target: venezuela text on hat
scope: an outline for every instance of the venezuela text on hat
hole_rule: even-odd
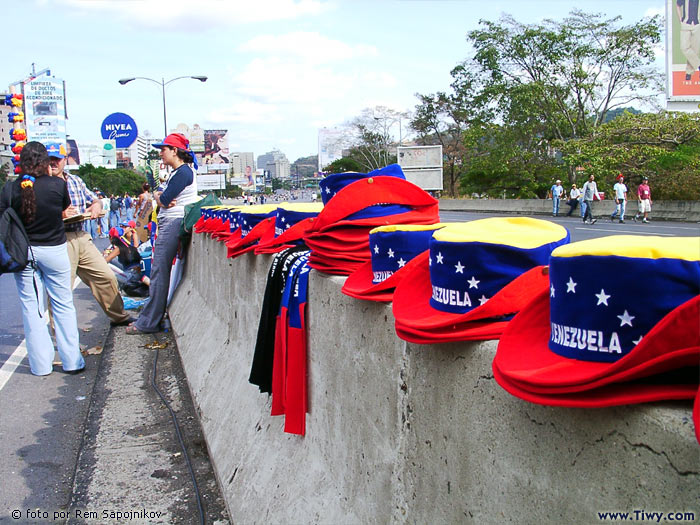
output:
[[[507,284],[531,268],[548,264],[550,254],[556,247],[569,242],[570,236],[566,229],[552,222],[526,218],[490,218],[463,223],[451,224],[435,232],[430,243],[430,278],[432,286],[431,306],[437,310],[453,313],[465,313],[485,303]]]

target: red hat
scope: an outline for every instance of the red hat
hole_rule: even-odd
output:
[[[287,248],[301,243],[304,235],[313,225],[315,219],[323,208],[323,203],[281,203],[276,210],[274,234],[272,238],[261,239],[255,247],[255,254],[268,253],[275,253]]]
[[[235,257],[244,253],[254,250],[255,246],[260,240],[272,238],[274,234],[275,217],[277,205],[252,205],[241,210],[237,219],[240,226],[240,238],[235,235],[225,243],[228,248],[227,253],[227,257]]]
[[[415,258],[420,260],[403,279],[394,292],[393,310],[397,335],[409,341],[428,344],[438,342],[497,338],[509,321],[508,317],[527,304],[537,291],[545,288],[549,282],[543,270],[553,249],[569,241],[569,232],[561,226],[544,220],[521,218],[492,218],[462,223],[449,224],[433,233],[428,253]]]
[[[621,173],[619,173],[616,178],[616,180],[619,180],[623,178],[625,176]]]
[[[439,223],[431,225],[396,225],[382,226],[372,229],[369,233],[370,260],[364,263],[347,278],[341,290],[346,295],[360,299],[379,301],[392,301],[394,289],[403,278],[415,265],[414,261],[418,255],[428,250],[429,241],[435,230],[445,226]]]
[[[697,390],[697,366],[700,362],[700,331],[698,325],[700,310],[700,237],[672,238],[632,236],[613,236],[564,245],[551,253],[549,290],[538,294],[511,322],[501,338],[493,366],[498,383],[516,396],[535,402],[565,406],[603,406],[664,399],[677,399],[691,390]],[[682,368],[694,365],[695,375],[692,387],[675,388],[661,380],[653,384],[641,382],[644,378]]]
[[[151,146],[159,149],[167,145],[175,148],[181,150],[190,152],[189,141],[183,134],[177,133],[172,133],[165,137],[163,141],[159,143],[152,143]]]
[[[362,178],[344,186],[326,205],[304,237],[304,241],[312,251],[308,265],[315,269],[338,275],[348,275],[370,259],[369,244],[369,231],[375,227],[392,224],[433,224],[439,221],[438,202],[416,185],[396,176],[381,176]]]

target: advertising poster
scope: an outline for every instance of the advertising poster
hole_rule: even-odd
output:
[[[80,165],[80,158],[79,147],[74,139],[67,139],[66,143],[67,155],[67,160],[66,165],[74,165],[76,166]]]
[[[53,142],[66,143],[65,102],[64,84],[62,80],[54,77],[43,76],[22,84],[25,104],[25,117],[27,136],[28,140],[46,143]]]
[[[194,125],[189,132],[190,148],[193,152],[198,153],[203,153],[205,149],[204,131],[198,124],[194,124]]]
[[[667,95],[669,100],[690,101],[700,101],[700,3],[696,0],[667,0],[666,21],[667,47]]]
[[[206,165],[210,167],[217,167],[215,169],[228,170],[229,160],[228,130],[204,130],[204,149],[201,154],[197,154],[199,166]]]

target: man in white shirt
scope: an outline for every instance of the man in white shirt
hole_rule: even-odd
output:
[[[550,191],[553,202],[553,208],[552,215],[557,216],[558,214],[560,202],[564,193],[564,189],[561,183],[561,180],[556,180],[555,184],[550,188]]]
[[[595,197],[598,200],[602,200],[596,184],[594,180],[594,175],[592,173],[587,181],[582,188],[583,194],[583,202],[585,206],[585,210],[583,218],[583,222],[587,224],[593,224],[598,220],[592,217],[592,203]]]
[[[624,182],[624,177],[621,172],[617,177],[617,181],[613,188],[615,195],[616,208],[610,217],[612,222],[617,215],[619,218],[619,223],[624,223],[624,216],[626,208],[626,202],[627,188]]]
[[[566,204],[570,206],[570,210],[567,212],[567,216],[571,216],[573,212],[576,208],[579,203],[581,196],[581,190],[578,189],[576,184],[573,184],[569,193],[569,199]],[[583,211],[582,209],[581,214],[583,218]]]

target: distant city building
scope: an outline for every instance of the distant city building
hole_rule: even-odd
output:
[[[343,130],[336,128],[320,128],[318,134],[318,170],[321,171],[332,162],[343,157],[343,148],[347,146]]]
[[[257,164],[259,168],[270,172],[272,178],[290,178],[290,164],[285,154],[276,149],[258,157]]]
[[[14,169],[11,159],[14,155],[11,150],[12,139],[10,137],[10,133],[13,128],[13,124],[8,121],[8,116],[12,107],[4,105],[0,105],[0,165],[8,165],[8,174],[12,174]],[[1,93],[0,95],[4,100],[5,93]]]
[[[230,157],[231,171],[233,175],[240,175],[245,173],[245,168],[250,165],[252,173],[256,171],[256,165],[253,152],[231,152]]]

